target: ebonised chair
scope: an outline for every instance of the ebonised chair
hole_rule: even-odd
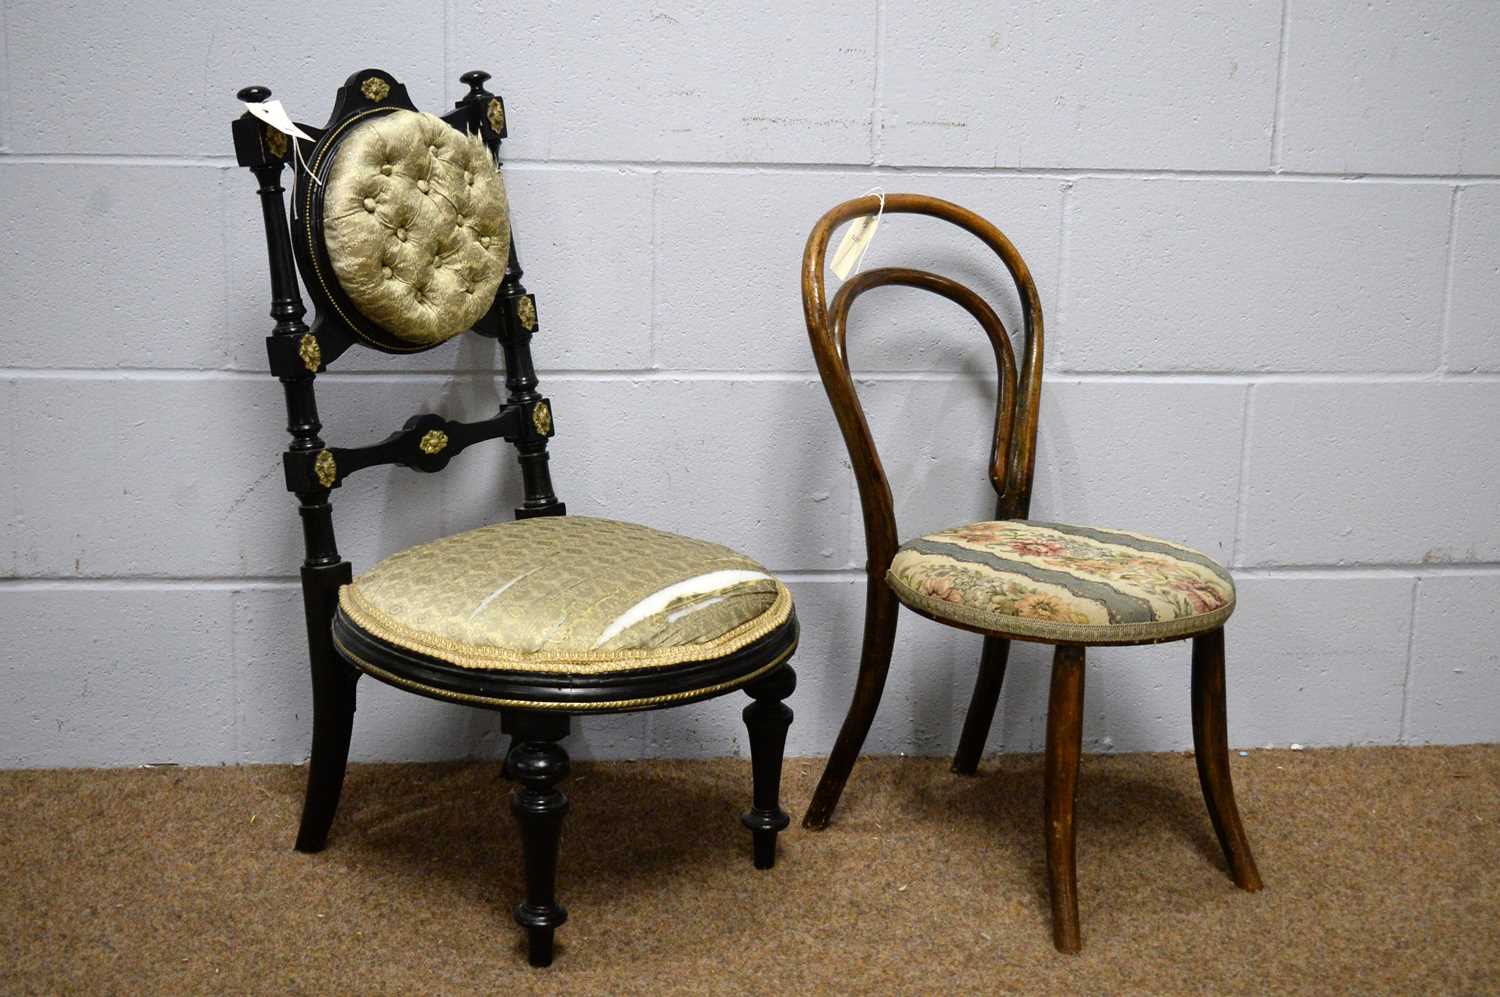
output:
[[[896,194],[848,200],[826,213],[811,230],[803,258],[802,291],[806,323],[820,374],[851,457],[862,503],[868,557],[866,619],[858,679],[853,701],[803,823],[810,829],[826,828],[874,719],[890,664],[900,602],[928,619],[985,636],[975,689],[952,767],[957,774],[975,774],[999,696],[1011,639],[1055,644],[1045,752],[1045,830],[1054,943],[1061,952],[1077,952],[1081,945],[1077,906],[1073,814],[1081,746],[1085,646],[1142,644],[1192,638],[1191,706],[1197,768],[1209,813],[1236,885],[1253,892],[1262,886],[1236,807],[1230,777],[1226,726],[1223,625],[1234,608],[1235,592],[1229,573],[1205,555],[1177,544],[1135,533],[1028,521],[1042,374],[1043,323],[1039,297],[1027,266],[1011,242],[987,220],[957,205],[924,195]],[[991,342],[999,370],[999,396],[988,473],[997,495],[995,520],[964,525],[899,544],[891,490],[850,374],[845,328],[852,305],[865,291],[888,284],[924,289],[957,303],[977,321]],[[843,223],[882,209],[887,214],[916,213],[942,219],[973,234],[1000,258],[1018,290],[1024,323],[1020,376],[1007,331],[990,305],[970,288],[935,273],[901,268],[875,269],[850,278],[827,304],[823,268],[830,235]]]
[[[755,867],[773,867],[778,832],[790,822],[778,803],[782,756],[792,713],[782,702],[796,686],[790,660],[799,631],[789,591],[755,562],[721,546],[615,521],[566,516],[550,480],[547,446],[555,428],[550,401],[539,393],[529,345],[539,326],[535,298],[524,289],[498,164],[506,123],[502,99],[486,90],[487,72],[465,73],[468,93],[443,117],[417,113],[402,83],[375,68],[349,76],[324,127],[299,126],[313,141],[291,138],[246,112],[231,124],[237,160],[258,179],[269,254],[274,329],[266,341],[271,372],[283,383],[292,440],[284,456],[286,485],[299,501],[307,557],[301,569],[313,688],[314,728],[306,796],[296,848],[315,853],[325,846],[344,778],[360,674],[421,695],[499,711],[510,743],[505,765],[522,840],[527,889],[513,916],[527,930],[530,963],[551,964],[555,930],[568,916],[555,897],[555,876],[566,797],[557,786],[570,770],[563,744],[572,716],[674,707],[744,688],[753,700],[744,711],[752,751],[753,805],[742,821],[752,832]],[[526,494],[514,520],[400,551],[356,578],[336,547],[329,493],[358,470],[389,464],[435,473],[468,446],[500,437],[515,445]],[[354,345],[394,354],[426,351],[469,329],[501,344],[508,396],[493,418],[467,423],[421,413],[381,442],[333,448],[323,442],[314,393],[316,376]],[[289,227],[280,175],[289,163],[296,170]],[[317,309],[313,326],[304,325],[298,271]],[[267,101],[269,89],[249,86],[237,95],[248,104]]]

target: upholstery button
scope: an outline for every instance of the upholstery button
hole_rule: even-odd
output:
[[[403,242],[407,241],[407,230],[404,228],[398,228],[396,233],[398,240]]]
[[[429,154],[436,154],[437,150],[436,145],[429,145]]]
[[[417,181],[417,189],[423,193],[428,193],[430,185],[427,180],[423,179]]]
[[[491,245],[491,240],[489,236],[482,236],[479,240],[481,246],[487,248]]]
[[[473,181],[473,174],[469,171],[465,171],[464,175],[465,181],[467,185],[472,185]]]
[[[382,266],[382,274],[383,278],[389,280],[393,274],[391,267],[387,266]]]
[[[380,172],[384,175],[389,176],[393,173],[393,165],[388,163],[381,166]]]
[[[376,209],[376,202],[374,198],[366,197],[363,201],[363,206],[367,212],[374,212]]]

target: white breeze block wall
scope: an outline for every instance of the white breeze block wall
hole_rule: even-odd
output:
[[[1237,746],[1500,741],[1500,31],[1500,4],[1243,0],[1239,4],[841,0],[808,4],[510,2],[117,6],[6,0],[0,70],[0,197],[5,313],[0,432],[0,767],[300,761],[308,748],[310,699],[296,574],[302,551],[294,503],[281,486],[282,390],[263,370],[269,300],[254,180],[232,162],[228,125],[238,87],[265,83],[302,119],[321,122],[343,77],[373,64],[395,71],[424,109],[449,107],[465,69],[487,67],[510,112],[507,174],[521,248],[544,321],[535,354],[556,409],[555,480],[571,511],[632,519],[737,545],[789,579],[805,625],[790,751],[826,754],[852,693],[863,609],[863,538],[853,478],[807,347],[797,288],[803,238],[823,209],[875,186],[936,194],[970,206],[1003,227],[1031,262],[1048,317],[1048,349],[1034,515],[1153,532],[1200,546],[1236,569],[1242,606],[1229,625],[1231,736]],[[907,535],[989,514],[984,466],[994,386],[985,342],[956,307],[893,288],[860,304],[850,345]],[[342,549],[359,568],[401,547],[507,516],[520,494],[512,451],[499,444],[469,452],[439,477],[386,468],[362,473],[335,494]],[[457,417],[488,414],[499,400],[495,344],[468,337],[411,361],[353,351],[318,386],[330,440],[376,439],[424,408]],[[954,746],[978,660],[978,638],[905,615],[871,752],[948,753]],[[1085,733],[1095,751],[1188,747],[1187,644],[1093,651]],[[504,747],[496,717],[363,682],[353,752],[362,760],[493,756]],[[582,757],[742,755],[740,695],[691,708],[582,722],[574,744]],[[1014,328],[1017,307],[996,266],[958,233],[926,220],[894,217],[882,225],[866,265],[929,265],[991,290]],[[1014,655],[990,749],[1040,749],[1047,649],[1022,645]]]

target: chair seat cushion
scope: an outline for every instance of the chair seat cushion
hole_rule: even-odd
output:
[[[930,534],[904,544],[893,559],[886,578],[900,601],[924,614],[971,628],[1054,642],[1131,643],[1178,638],[1218,627],[1234,611],[1235,589],[1229,572],[1204,554],[1184,546],[1137,533],[1048,523],[1013,520],[980,522]]]
[[[339,590],[340,617],[386,644],[463,668],[589,676],[667,668],[717,659],[744,648],[787,622],[793,609],[789,591],[758,563],[722,546],[623,522],[563,515],[496,524],[411,548],[386,558]]]
[[[508,260],[510,236],[506,196],[499,172],[480,136],[461,133],[434,115],[398,109],[355,126],[337,149],[327,177],[323,203],[323,235],[329,261],[345,294],[362,313],[403,341],[422,346],[435,345],[471,328],[492,306]]]

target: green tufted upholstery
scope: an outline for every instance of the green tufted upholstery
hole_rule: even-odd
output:
[[[1235,590],[1230,574],[1213,560],[1193,549],[1141,534],[1057,524],[1012,520],[974,523],[922,537],[899,548],[886,577],[899,600],[927,615],[987,631],[1057,642],[1100,643],[1146,641],[1177,638],[1219,627],[1234,610]]]
[[[790,593],[759,564],[725,547],[631,524],[582,516],[544,517],[489,526],[402,551],[382,561],[340,591],[340,611],[348,621],[385,642],[466,668],[590,675],[661,668],[725,656],[765,636],[790,618]]]
[[[323,231],[329,261],[344,292],[360,311],[397,337],[415,345],[435,345],[471,328],[491,307],[507,263],[510,241],[507,199],[498,169],[479,136],[462,134],[434,115],[398,110],[356,125],[336,149],[324,190]]]

